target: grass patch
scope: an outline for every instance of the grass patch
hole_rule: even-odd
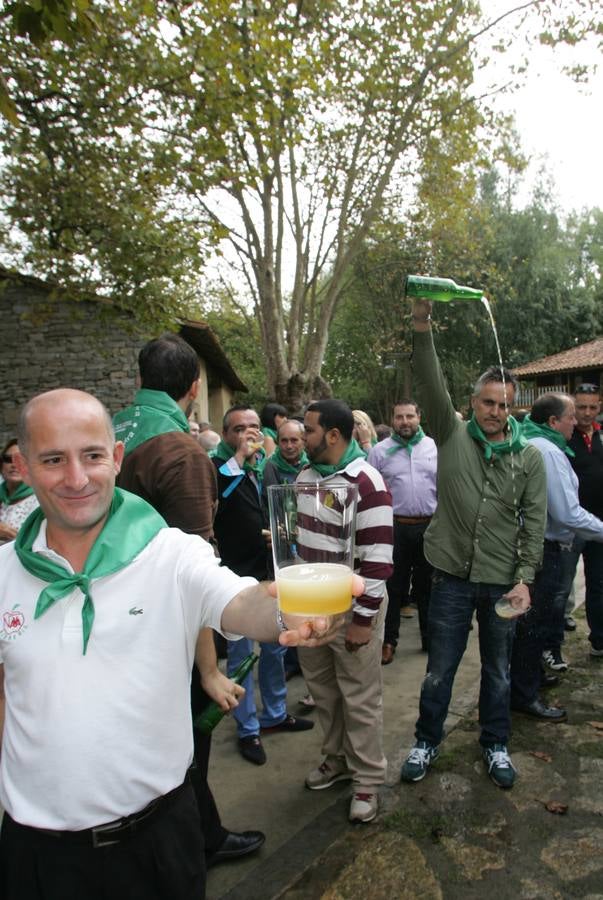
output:
[[[430,839],[436,841],[443,835],[452,836],[455,832],[455,819],[451,816],[445,816],[440,814],[420,816],[407,810],[399,810],[386,817],[383,823],[386,830],[393,831],[417,840],[424,839]]]
[[[595,742],[581,743],[575,746],[575,751],[578,756],[582,756],[592,758],[603,759],[603,742],[599,741]]]

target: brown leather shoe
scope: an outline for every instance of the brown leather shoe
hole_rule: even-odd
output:
[[[395,653],[396,648],[392,645],[388,643],[384,643],[382,647],[382,652],[381,665],[387,665],[392,663]]]
[[[402,618],[413,618],[415,615],[415,608],[410,605],[403,605],[400,612]]]

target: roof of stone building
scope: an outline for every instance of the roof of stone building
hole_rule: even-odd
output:
[[[603,367],[603,337],[599,337],[593,340],[564,351],[535,360],[513,369],[513,373],[518,376],[535,376],[548,373],[559,373]]]
[[[213,371],[227,387],[233,390],[245,392],[249,390],[247,386],[239,377],[232,366],[215,333],[207,323],[194,320],[175,319],[174,330],[178,330],[182,337],[194,348],[198,355],[210,365]],[[44,280],[6,268],[0,264],[0,282],[18,282],[59,298],[71,299],[68,291],[55,281]],[[112,305],[106,298],[93,294],[85,296],[85,301]],[[120,309],[121,314],[128,314]]]

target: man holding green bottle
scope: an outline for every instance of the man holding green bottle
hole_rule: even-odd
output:
[[[438,506],[424,537],[425,556],[434,568],[428,623],[429,649],[427,671],[422,688],[415,744],[401,770],[401,779],[410,782],[421,780],[438,755],[455,674],[466,647],[473,613],[477,612],[482,670],[479,706],[482,754],[490,777],[498,787],[511,788],[516,774],[507,750],[510,727],[510,687],[509,668],[515,621],[497,616],[494,603],[505,596],[515,608],[526,610],[530,604],[528,585],[532,583],[541,558],[546,512],[546,482],[542,456],[521,437],[519,426],[509,414],[516,388],[511,374],[498,367],[489,368],[477,381],[471,400],[473,415],[468,423],[457,418],[434,347],[431,331],[431,301],[415,298],[412,313],[414,332],[413,370],[417,396],[438,449]]]

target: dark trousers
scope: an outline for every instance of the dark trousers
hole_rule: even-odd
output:
[[[222,825],[219,813],[212,793],[207,781],[208,773],[209,756],[211,747],[211,735],[204,735],[197,728],[193,728],[195,766],[190,771],[190,778],[194,791],[198,807],[205,850],[206,855],[210,855],[220,848],[228,832]],[[191,710],[194,717],[200,713],[211,700],[201,687],[198,668],[194,665],[191,683]]]
[[[94,848],[91,841],[77,835],[56,836],[16,823],[8,814],[4,816],[0,841],[0,900],[202,900],[205,895],[205,871],[197,807],[192,789],[187,785],[174,801],[142,822],[135,832],[112,845]]]
[[[536,576],[531,593],[531,607],[528,612],[517,619],[511,666],[511,701],[513,705],[524,706],[533,702],[538,696],[542,675],[541,658],[545,647],[549,624],[554,618],[554,601],[561,573],[561,547],[558,543],[545,540],[542,567]]]
[[[580,554],[584,546],[584,541],[580,538],[576,537],[571,547],[561,547],[559,559],[559,574],[557,586],[551,600],[550,609],[550,616],[548,621],[543,622],[544,649],[559,650],[564,641],[565,633],[564,625],[566,613],[567,603],[572,587]]]
[[[433,575],[429,611],[429,651],[426,675],[421,690],[419,718],[416,725],[416,738],[437,746],[441,742],[455,675],[466,648],[473,612],[477,614],[481,663],[481,674],[479,704],[479,718],[481,729],[480,743],[484,746],[507,742],[510,729],[510,687],[509,668],[515,621],[499,617],[494,608],[496,601],[509,590],[509,585],[475,583],[435,570]]]
[[[603,650],[603,543],[596,541],[588,541],[575,537],[571,550],[562,552],[561,584],[556,599],[558,606],[556,611],[561,610],[561,615],[565,615],[565,603],[569,595],[579,558],[583,555],[585,584],[585,603],[586,617],[590,632],[589,639],[594,649]],[[563,639],[563,620],[561,620],[561,631],[557,617],[557,628],[554,634],[556,641],[552,640],[546,645],[552,648],[559,647]]]
[[[399,636],[401,606],[407,605],[411,599],[416,602],[418,608],[420,632],[424,643],[427,639],[427,627],[432,568],[426,560],[423,551],[423,536],[429,522],[414,524],[399,523],[394,520],[393,573],[387,582],[388,604],[385,625],[384,642],[397,647]]]

